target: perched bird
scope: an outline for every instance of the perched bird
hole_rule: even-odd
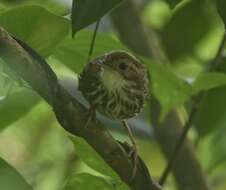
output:
[[[112,51],[101,56],[88,63],[81,74],[79,80],[79,89],[82,93],[85,98],[90,104],[90,112],[86,127],[95,115],[96,110],[102,114],[112,119],[116,120],[120,120],[128,132],[133,145],[132,152],[131,150],[130,156],[133,156],[134,168],[132,176],[134,176],[136,172],[137,168],[137,149],[135,141],[133,137],[132,132],[127,123],[126,120],[135,116],[141,112],[145,102],[148,96],[148,81],[147,70],[145,66],[141,64],[139,60],[132,55],[124,51]]]

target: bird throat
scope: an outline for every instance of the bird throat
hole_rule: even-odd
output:
[[[122,89],[127,83],[123,77],[116,71],[111,69],[103,68],[102,67],[101,78],[102,83],[107,90],[111,92],[115,92],[116,91],[120,92]]]

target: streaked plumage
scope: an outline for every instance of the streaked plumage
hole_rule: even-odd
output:
[[[147,71],[144,65],[143,65],[133,56],[123,51],[114,51],[97,58],[89,63],[84,69],[79,79],[79,89],[90,104],[94,108],[101,113],[112,119],[122,120],[130,118],[140,113],[143,107],[144,103],[147,98],[148,94],[148,82]]]

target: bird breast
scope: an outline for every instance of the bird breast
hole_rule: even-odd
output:
[[[130,118],[136,115],[141,112],[145,99],[145,94],[136,81],[129,81],[123,78],[117,71],[113,70],[109,70],[105,68],[101,68],[101,69],[98,75],[91,73],[82,75],[80,79],[80,89],[85,97],[89,102],[93,106],[101,113],[109,118],[121,120]]]
[[[108,69],[102,68],[100,75],[101,80],[103,85],[104,85],[105,88],[111,92],[119,91],[128,83],[125,80],[118,72],[111,69]]]

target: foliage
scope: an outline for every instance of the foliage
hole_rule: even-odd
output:
[[[114,7],[119,4],[123,0],[107,0],[109,1],[102,0],[98,0],[94,1],[90,0],[73,0],[72,13],[72,29],[73,35],[78,31],[89,25],[98,20],[102,17]]]
[[[13,35],[18,38],[26,42],[33,48],[37,51],[44,57],[46,57],[50,55],[52,51],[61,40],[66,36],[69,31],[69,21],[61,17],[55,15],[43,8],[38,6],[25,6],[17,8],[4,12],[0,16],[0,25],[2,26]]]
[[[114,178],[117,180],[119,180],[118,176],[117,175],[103,160],[87,143],[87,142],[82,139],[83,138],[75,137],[70,137],[74,145],[76,152],[81,159],[90,167],[101,173],[106,175],[106,176]]]
[[[174,60],[183,56],[187,54],[191,55],[199,42],[206,37],[211,30],[215,26],[216,19],[211,19],[217,15],[212,11],[207,2],[199,0],[196,1],[188,1],[182,4],[181,6],[174,10],[171,18],[162,31],[162,36],[163,44],[165,48],[166,52],[170,59]]]
[[[183,0],[166,0],[169,4],[171,8],[173,8]]]
[[[222,20],[224,23],[225,26],[226,24],[226,15],[225,10],[226,6],[226,2],[222,0],[216,0],[216,4],[217,8],[218,11],[220,16],[221,16]]]
[[[39,101],[39,97],[33,92],[30,90],[20,90],[20,91],[12,93],[5,97],[4,98],[1,102],[0,100],[0,113],[1,117],[0,124],[0,130],[4,129],[7,126],[11,124],[23,116]],[[17,101],[20,100],[19,102]]]
[[[55,50],[52,56],[57,59],[71,69],[76,73],[80,73],[82,69],[86,63],[89,50],[90,43],[92,38],[92,32],[88,31],[82,31],[77,34],[75,38],[71,39],[71,37],[68,37],[63,40],[58,46]],[[99,56],[110,51],[116,50],[118,49],[122,49],[126,50],[127,48],[117,40],[112,37],[112,36],[100,33],[101,34],[98,34],[93,55],[93,57]],[[75,62],[74,60],[76,60],[76,64]]]
[[[73,190],[76,186],[76,189],[81,190],[85,189],[90,190],[96,189],[111,190],[126,190],[127,188],[126,186],[120,185],[111,181],[107,181],[103,178],[91,175],[86,173],[82,173],[75,176],[67,182],[66,187],[65,185],[64,190]],[[88,184],[85,182],[89,181],[90,183]]]
[[[1,158],[0,159],[0,185],[2,189],[7,190],[17,189],[20,190],[31,190],[33,189],[23,178],[14,168],[7,163]]]
[[[218,49],[219,42],[224,32],[226,5],[224,0],[216,0],[217,10],[213,1],[207,0],[203,1],[197,0],[184,1],[180,0],[165,0],[172,8],[165,24],[156,31],[161,39],[163,47],[171,64],[160,65],[149,58],[141,57],[134,52],[136,56],[141,58],[149,70],[151,81],[150,87],[153,95],[161,104],[161,122],[168,112],[182,105],[188,112],[194,96],[204,94],[199,105],[198,111],[195,117],[194,125],[202,144],[210,135],[212,140],[205,146],[210,148],[210,163],[206,166],[214,169],[220,166],[225,171],[226,163],[225,148],[226,142],[223,134],[226,129],[226,122],[225,118],[226,110],[225,101],[226,87],[226,75],[222,71],[204,72],[214,57]],[[71,37],[70,20],[66,17],[59,14],[65,11],[65,5],[50,6],[56,3],[51,2],[48,7],[42,3],[35,3],[23,1],[23,6],[19,6],[17,1],[9,4],[5,1],[0,3],[0,26],[2,26],[14,36],[26,42],[42,56],[48,60],[56,71],[65,76],[72,72],[78,75],[86,64],[93,31],[83,29],[96,22],[115,8],[121,4],[121,0],[96,1],[88,0],[74,0],[72,10],[72,33],[77,35],[73,38]],[[74,149],[66,150],[69,155],[76,153],[79,159],[72,164],[73,168],[59,169],[54,175],[58,174],[70,176],[67,180],[63,179],[64,190],[79,189],[111,189],[124,190],[129,189],[115,173],[85,141],[77,137],[69,137],[63,131],[58,131],[50,147],[48,147],[48,136],[41,149],[54,149],[54,143],[57,147],[59,139],[64,142],[70,139]],[[26,125],[27,120],[43,119],[39,114],[32,114],[32,117],[27,117],[41,100],[33,91],[22,86],[13,87],[13,91],[8,94],[4,82],[9,76],[4,76],[4,71],[0,70],[1,75],[0,80],[0,128],[3,136],[8,130],[14,132],[21,121]],[[0,164],[0,186],[6,190],[17,189],[33,189],[14,168],[1,159]],[[93,57],[101,55],[112,50],[121,49],[132,52],[128,47],[121,43],[112,30],[107,30],[101,25],[102,31],[98,33],[94,50]],[[178,67],[188,68],[188,66],[195,70],[198,66],[203,72],[190,73],[190,78],[181,75]],[[32,171],[22,174],[35,189],[35,185],[30,178],[39,178]],[[43,156],[32,158],[31,163],[27,163],[26,156],[24,156],[24,167],[31,167],[32,162],[41,165],[37,160],[42,160]],[[36,141],[49,131],[40,131],[37,138],[31,131],[28,136]],[[3,150],[7,151],[0,146],[0,156],[10,157]],[[23,171],[17,161],[11,160],[17,169]],[[158,162],[157,173],[163,168],[164,164]],[[156,160],[162,159],[162,155],[158,154],[151,157]],[[149,161],[149,153],[143,156]],[[118,138],[122,138],[120,132],[116,134]],[[140,147],[141,151],[148,148],[146,147]],[[221,183],[218,188],[225,188]],[[73,90],[75,81],[72,86],[69,90]],[[4,140],[0,140],[0,144],[4,144]],[[217,46],[209,47],[213,43]],[[11,80],[18,80],[16,76]],[[199,159],[204,160],[205,155]],[[42,190],[42,186],[36,189]],[[22,129],[28,131],[27,127]],[[40,169],[31,168],[36,171]],[[225,64],[225,60],[220,64]],[[56,158],[57,162],[61,159]],[[0,65],[3,65],[1,59]]]

